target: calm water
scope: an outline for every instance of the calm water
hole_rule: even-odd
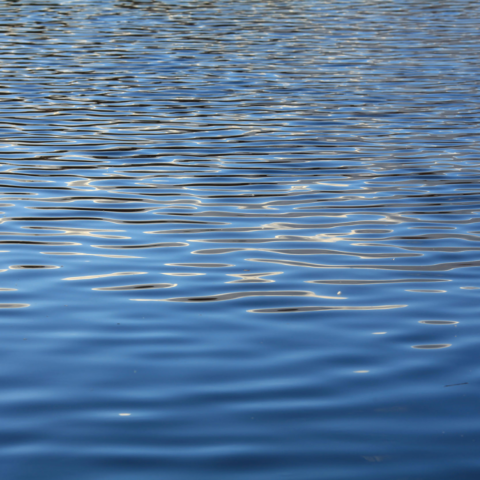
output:
[[[480,475],[479,368],[480,220],[480,91],[480,4],[474,1],[246,0],[175,1],[89,0],[1,1],[0,10],[1,207],[0,324],[0,463],[4,480],[425,480],[478,479]]]

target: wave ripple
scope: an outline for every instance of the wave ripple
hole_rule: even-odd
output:
[[[249,0],[6,0],[0,3],[0,258],[1,418],[3,427],[2,472],[5,479],[96,480],[270,480],[280,478],[300,480],[441,480],[478,478],[478,382],[477,358],[480,249],[479,39],[480,3],[471,1]]]

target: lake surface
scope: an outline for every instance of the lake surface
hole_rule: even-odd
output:
[[[480,475],[480,316],[480,125],[480,3],[472,1],[249,0],[173,1],[1,1],[0,8],[1,263],[0,268],[0,460],[3,480],[425,480],[478,479]]]

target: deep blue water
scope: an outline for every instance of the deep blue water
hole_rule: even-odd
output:
[[[480,478],[480,189],[480,2],[463,0],[256,0],[165,1],[101,0],[60,1],[0,1],[0,187],[2,216],[0,242],[0,466],[2,480],[475,480]]]

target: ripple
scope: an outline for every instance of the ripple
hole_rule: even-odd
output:
[[[391,309],[404,308],[409,305],[379,305],[377,306],[309,306],[299,307],[277,308],[258,309],[250,310],[248,311],[255,313],[286,313],[309,312],[323,311],[340,310],[378,310]]]
[[[162,272],[163,275],[171,276],[186,277],[191,276],[195,276],[206,275],[203,273],[183,272],[169,272],[171,273]]]
[[[165,266],[182,267],[204,268],[222,268],[235,266],[232,264],[210,263],[177,263],[179,264],[173,263],[166,263]]]
[[[104,287],[94,288],[91,290],[102,291],[116,291],[137,290],[156,289],[171,288],[176,286],[176,284],[164,283],[160,283],[158,284],[147,284],[129,285],[109,287]]]
[[[452,346],[452,344],[427,344],[425,345],[418,345],[412,346],[412,348],[419,349],[441,349],[446,348]]]
[[[441,279],[433,278],[429,279],[415,278],[404,278],[402,279],[387,279],[365,280],[315,280],[307,281],[307,283],[323,284],[344,285],[366,285],[385,284],[408,283],[421,283],[436,282],[440,282],[451,281],[447,279]]]
[[[11,270],[31,269],[56,269],[61,268],[61,267],[53,265],[13,265],[8,268]]]
[[[458,321],[438,320],[422,320],[418,322],[423,324],[440,325],[451,325],[460,323]]]
[[[113,272],[115,273],[104,274],[92,275],[73,277],[64,278],[63,280],[71,281],[74,280],[85,280],[112,277],[131,275],[140,275],[148,273],[146,272]]]
[[[333,269],[363,269],[386,270],[414,271],[437,272],[437,271],[444,272],[460,268],[475,267],[480,266],[480,261],[464,262],[456,262],[432,265],[417,265],[419,266],[409,265],[405,266],[401,265],[337,265],[319,264],[289,260],[262,259],[254,258],[247,259],[247,261],[279,264],[287,266],[291,266],[312,268]]]
[[[0,303],[0,309],[12,309],[29,307],[30,306],[29,304],[19,303]]]
[[[102,254],[85,253],[81,252],[39,252],[46,255],[75,256],[91,256],[95,257],[114,258],[141,258],[143,257],[135,256],[120,255]]]
[[[442,290],[426,289],[409,289],[405,291],[411,292],[424,293],[446,293],[446,290]]]
[[[225,283],[273,283],[276,281],[272,279],[268,279],[262,278],[268,276],[280,275],[284,272],[266,272],[266,273],[232,274],[226,274],[229,276],[238,278],[237,280],[233,280]]]
[[[135,301],[157,301],[180,302],[206,302],[223,301],[234,300],[247,297],[265,297],[280,296],[282,297],[297,296],[327,299],[334,299],[336,300],[345,299],[345,297],[321,296],[309,291],[244,291],[242,292],[234,292],[209,296],[191,297],[181,297],[165,299],[131,299]]]
[[[157,248],[180,247],[184,246],[188,246],[188,243],[182,243],[178,242],[176,243],[158,243],[154,244],[136,245],[93,245],[91,246],[97,248],[112,249],[138,249]]]
[[[476,478],[480,429],[473,420],[479,408],[475,390],[480,254],[479,2],[468,1],[297,1],[71,0],[65,1],[11,0],[0,3],[0,210],[0,292],[2,355],[0,406],[5,453],[2,466],[6,478],[29,479],[34,471],[51,480],[73,477],[116,479],[313,479],[322,476],[338,480],[425,479]],[[446,349],[442,354],[421,354],[417,350]]]

